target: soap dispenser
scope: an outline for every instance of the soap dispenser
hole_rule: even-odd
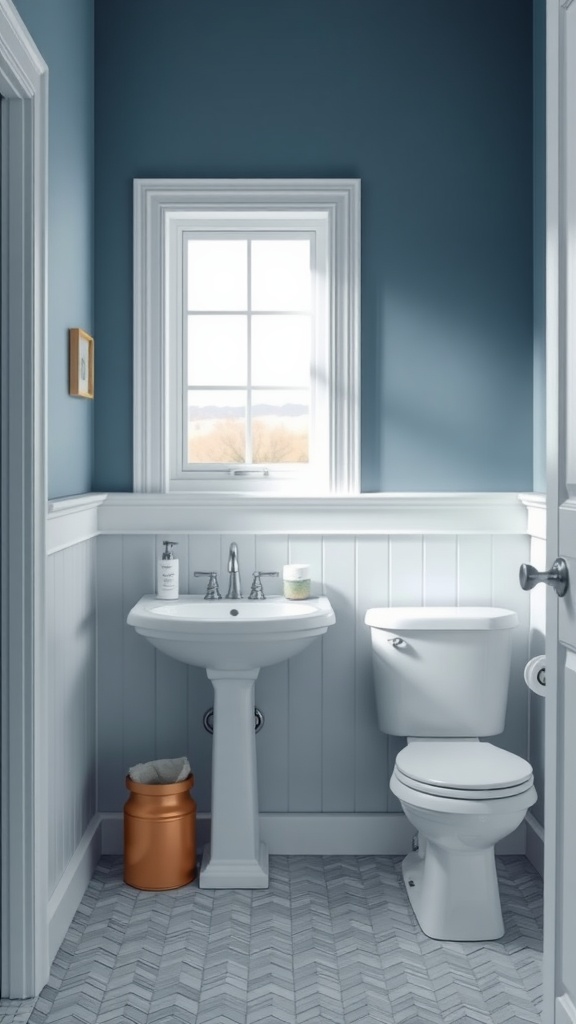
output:
[[[172,553],[173,547],[177,546],[177,542],[164,541],[164,551],[161,558],[158,563],[158,571],[157,594],[158,598],[169,600],[174,600],[178,598],[179,594],[179,561],[175,559]]]

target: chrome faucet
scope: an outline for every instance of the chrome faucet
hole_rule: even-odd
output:
[[[242,598],[237,544],[234,542],[230,544],[228,564],[229,580],[228,592],[225,596],[229,599],[238,599]]]

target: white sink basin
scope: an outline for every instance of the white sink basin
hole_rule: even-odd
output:
[[[197,595],[184,595],[173,601],[162,600],[152,596],[143,596],[129,613],[127,622],[156,647],[171,657],[189,664],[212,669],[257,669],[285,660],[300,652],[317,636],[323,634],[336,619],[329,600],[323,596],[302,601],[290,601],[276,595],[263,601],[231,600],[207,601]]]
[[[214,688],[214,723],[212,769],[211,842],[204,849],[198,885],[207,888],[265,888],[268,884],[268,853],[265,844],[260,841],[254,719],[254,687],[260,668],[280,662],[300,652],[336,621],[329,599],[321,597],[291,602],[282,597],[272,597],[262,601],[228,600],[206,601],[201,596],[184,595],[172,602],[150,596],[142,597],[129,613],[127,622],[160,650],[178,660],[205,668]]]

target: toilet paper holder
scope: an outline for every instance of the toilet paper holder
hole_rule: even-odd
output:
[[[529,689],[533,692],[543,696],[545,695],[546,687],[546,668],[545,655],[540,655],[531,659],[526,665],[524,669],[524,679]]]

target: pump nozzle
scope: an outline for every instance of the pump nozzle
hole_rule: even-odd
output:
[[[174,558],[172,551],[172,547],[178,546],[178,542],[164,541],[163,543],[164,547],[164,551],[162,555],[162,560],[169,560]]]

